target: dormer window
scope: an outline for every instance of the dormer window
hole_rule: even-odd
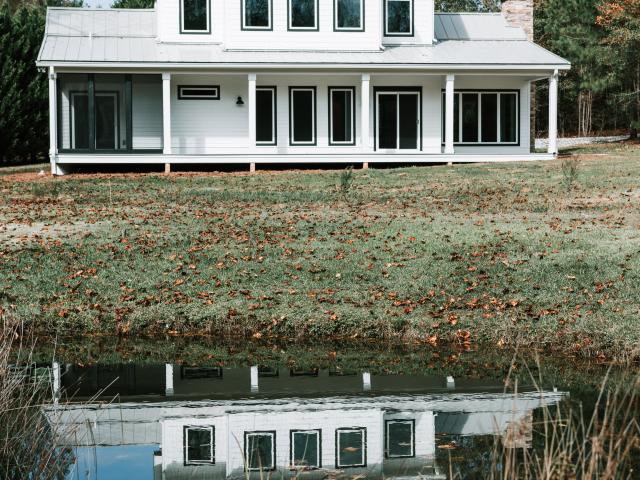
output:
[[[242,0],[242,30],[272,30],[272,0]]]
[[[180,0],[180,11],[181,33],[190,34],[207,34],[211,32],[210,27],[210,0]]]
[[[413,0],[384,0],[385,10],[385,21],[384,36],[413,36]]]
[[[318,0],[288,0],[288,30],[297,30],[318,31]]]
[[[364,0],[334,0],[334,29],[337,31],[364,31]]]

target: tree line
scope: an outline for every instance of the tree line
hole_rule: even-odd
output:
[[[572,70],[563,76],[560,83],[559,124],[560,133],[586,135],[613,130],[636,132],[640,126],[640,0],[534,0],[534,25],[536,42],[572,62]],[[46,74],[37,71],[35,63],[44,32],[46,6],[62,6],[81,7],[84,0],[0,0],[0,160],[0,164],[45,160],[48,149],[48,87]],[[436,9],[440,11],[500,11],[500,0],[436,0]],[[545,134],[547,126],[547,85],[539,81],[536,108],[536,127],[539,134]],[[116,8],[151,8],[155,0],[114,0],[112,6]]]

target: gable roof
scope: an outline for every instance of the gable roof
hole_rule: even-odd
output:
[[[221,44],[160,42],[156,39],[156,13],[154,9],[136,10],[61,8],[48,8],[45,35],[37,60],[39,66],[91,66],[195,68],[205,67],[226,68],[254,67],[261,68],[350,67],[434,69],[569,69],[570,63],[560,57],[527,40],[522,29],[509,26],[500,14],[437,14],[435,22],[436,43],[430,46],[418,45],[387,46],[383,49],[374,51],[254,50],[227,50]]]

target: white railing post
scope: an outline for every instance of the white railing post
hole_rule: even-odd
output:
[[[446,76],[445,99],[445,109],[446,113],[445,122],[445,147],[444,154],[454,154],[454,103],[455,75],[450,74]]]
[[[163,97],[163,155],[172,155],[172,144],[171,121],[171,73],[162,73]],[[165,165],[165,171],[167,174],[170,170],[170,163],[167,158]]]
[[[50,67],[48,75],[49,77],[49,118],[50,140],[50,145],[49,154],[51,166],[51,174],[54,175],[58,174],[57,163],[57,114],[57,75],[53,67]]]
[[[558,99],[558,73],[557,69],[549,79],[549,117],[548,128],[549,132],[548,147],[548,153],[555,155],[558,153],[557,137]]]

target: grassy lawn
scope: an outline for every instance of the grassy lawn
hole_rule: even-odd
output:
[[[342,171],[314,171],[248,174],[146,175],[73,175],[56,179],[25,172],[0,176],[0,307],[40,333],[145,335],[174,334],[223,334],[260,337],[280,336],[313,342],[319,338],[391,338],[435,343],[448,341],[495,346],[524,344],[576,354],[611,357],[640,356],[640,148],[620,145],[584,149],[574,188],[566,187],[560,162],[354,171],[352,188],[340,189]]]

